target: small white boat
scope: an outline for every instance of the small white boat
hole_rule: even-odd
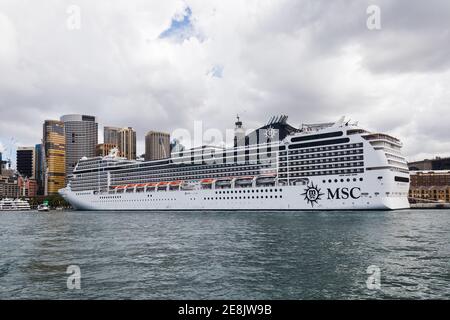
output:
[[[49,208],[48,205],[44,204],[39,204],[41,205],[38,205],[37,211],[40,212],[49,212]]]

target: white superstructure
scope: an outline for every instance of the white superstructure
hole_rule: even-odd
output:
[[[67,187],[59,192],[75,208],[81,210],[302,210],[401,209],[408,208],[409,173],[406,161],[401,152],[402,145],[399,140],[386,134],[369,132],[343,119],[335,123],[304,125],[298,130],[286,124],[287,117],[278,117],[233,147],[228,149],[206,146],[180,152],[167,159],[147,162],[126,160],[113,155],[80,160]]]

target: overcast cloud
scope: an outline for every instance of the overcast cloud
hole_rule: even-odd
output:
[[[439,155],[450,155],[450,1],[384,0],[380,1],[278,0],[216,0],[156,1],[144,0],[72,1],[50,0],[34,1],[0,0],[0,150],[11,145],[33,145],[40,142],[44,119],[57,119],[65,113],[83,113],[97,116],[100,125],[133,126],[138,132],[138,153],[143,153],[143,137],[148,130],[162,130],[170,132],[177,128],[192,129],[194,120],[203,120],[205,128],[231,129],[238,112],[247,127],[255,127],[266,122],[271,115],[287,114],[292,125],[297,126],[304,122],[329,122],[345,115],[369,129],[390,133],[403,140],[405,153],[410,160]],[[373,3],[381,8],[381,30],[368,30],[366,8]],[[70,4],[81,8],[81,28],[73,30],[67,27]]]

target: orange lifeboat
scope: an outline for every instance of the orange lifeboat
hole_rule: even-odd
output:
[[[180,180],[176,180],[178,181],[173,181],[169,183],[169,188],[174,189],[172,190],[177,190],[181,185],[184,182]]]
[[[169,182],[160,182],[158,183],[157,183],[156,187],[157,189],[161,188],[161,190],[164,190],[167,186],[168,184],[169,186]]]
[[[154,187],[159,183],[149,183],[145,184],[145,186],[150,187]]]
[[[203,179],[202,181],[201,179],[201,184],[203,184],[207,185],[211,184],[215,181],[217,180],[213,179]]]

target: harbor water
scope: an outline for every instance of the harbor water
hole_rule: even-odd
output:
[[[0,212],[0,299],[399,299],[450,299],[450,210],[403,210],[399,211],[343,212],[194,212],[84,212],[68,211],[44,213],[30,212]],[[79,268],[79,289],[68,286],[68,266]]]

